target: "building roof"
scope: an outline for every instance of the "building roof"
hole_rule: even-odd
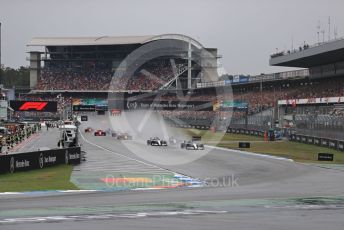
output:
[[[32,39],[27,46],[82,46],[105,45],[116,45],[139,44],[143,44],[152,41],[156,40],[171,39],[182,40],[180,41],[190,42],[199,49],[203,47],[199,42],[192,38],[188,36],[180,34],[163,34],[161,35],[156,35],[134,36],[112,36],[90,37],[37,37]]]
[[[333,41],[309,47],[310,48],[303,49],[297,52],[287,53],[283,53],[280,55],[274,56],[270,58],[270,65],[274,66],[297,67],[307,68],[340,62],[344,60],[344,39],[340,39]]]
[[[37,37],[33,38],[27,46],[75,46],[98,45],[112,45],[135,44],[142,44],[156,36],[149,35],[147,36],[117,36],[119,37],[112,36],[90,37]]]

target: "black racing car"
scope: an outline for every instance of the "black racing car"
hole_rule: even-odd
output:
[[[147,145],[156,146],[167,146],[167,141],[161,139],[157,137],[153,137],[148,140],[147,141]]]

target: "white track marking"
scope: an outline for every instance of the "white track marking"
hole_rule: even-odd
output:
[[[80,135],[84,141],[91,145],[99,148],[103,150],[114,154],[130,160],[134,161],[138,163],[144,164],[144,165],[159,169],[163,171],[169,172],[175,174],[176,174],[176,172],[163,168],[162,168],[158,166],[153,164],[147,163],[143,161],[133,158],[130,157],[113,151],[103,147],[97,144],[91,142],[84,137],[80,131]]]
[[[227,213],[227,211],[220,211],[216,210],[212,211],[204,210],[183,210],[179,211],[167,211],[145,212],[130,213],[116,214],[102,214],[76,215],[56,216],[36,217],[16,218],[12,218],[0,219],[0,225],[5,224],[31,223],[54,222],[71,221],[94,220],[112,219],[123,218],[130,218],[130,219],[134,218],[157,217],[175,216],[188,215],[199,215],[220,214]]]
[[[268,158],[278,160],[280,160],[294,162],[293,160],[288,158],[280,157],[269,155],[256,153],[250,152],[239,150],[237,150],[225,148],[215,146],[205,145],[207,147],[220,150],[231,152],[242,154],[253,156],[260,157]]]

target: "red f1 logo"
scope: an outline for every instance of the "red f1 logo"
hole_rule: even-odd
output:
[[[32,110],[41,111],[45,108],[48,103],[49,102],[26,102],[18,109],[21,111],[25,111]]]

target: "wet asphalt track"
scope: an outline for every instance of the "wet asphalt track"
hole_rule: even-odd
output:
[[[83,134],[86,140],[81,142],[89,160],[80,166],[76,167],[76,171],[86,172],[93,170],[117,170],[119,167],[112,167],[111,161],[116,162],[120,159],[127,160],[128,166],[124,169],[156,173],[161,173],[165,170],[184,174],[195,178],[199,178],[207,182],[207,186],[200,188],[180,188],[163,190],[107,192],[97,192],[69,194],[52,194],[36,195],[32,194],[16,195],[0,195],[0,229],[93,229],[97,228],[128,229],[326,229],[342,229],[344,213],[344,171],[334,169],[327,169],[312,165],[307,165],[284,160],[273,159],[260,156],[249,155],[227,150],[214,149],[202,157],[190,163],[173,165],[169,164],[154,164],[144,159],[149,159],[150,154],[158,154],[163,159],[172,154],[200,154],[195,151],[186,151],[170,146],[164,149],[148,146],[143,143],[133,141],[124,145],[119,141],[115,141],[110,137],[98,137]],[[57,130],[44,133],[44,147],[55,146]],[[81,126],[92,126],[96,127],[99,123],[99,117]],[[128,146],[132,149],[139,148],[140,152],[139,156],[128,150]],[[99,169],[99,161],[106,163],[103,169]]]

